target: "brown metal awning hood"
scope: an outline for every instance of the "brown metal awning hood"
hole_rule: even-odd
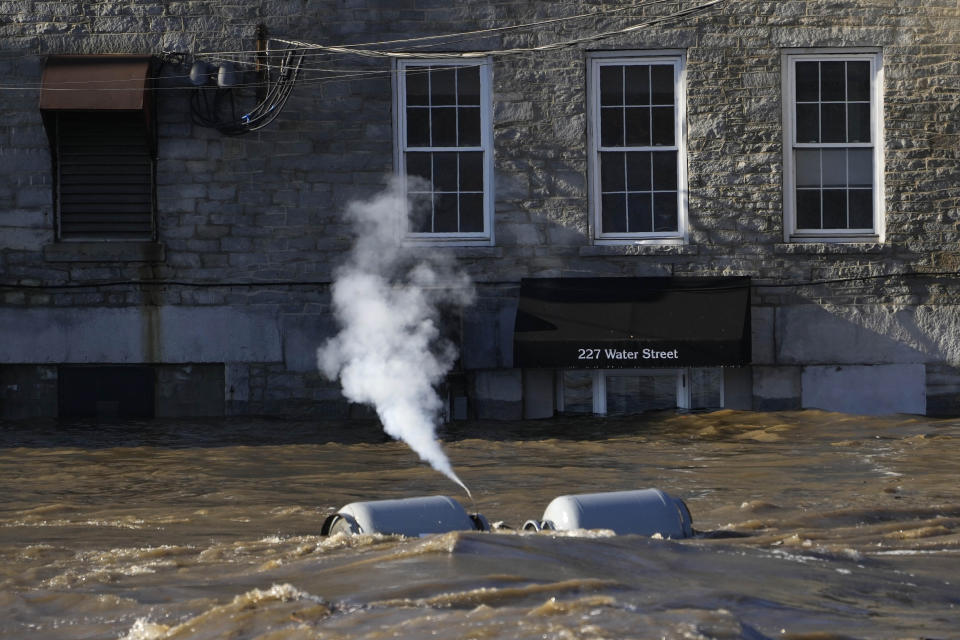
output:
[[[47,60],[43,74],[39,106],[41,110],[113,110],[136,111],[149,110],[147,93],[151,57],[143,55],[79,55],[75,56],[50,56]]]

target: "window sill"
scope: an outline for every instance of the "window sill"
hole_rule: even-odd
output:
[[[592,245],[579,247],[579,256],[584,257],[625,256],[643,256],[647,255],[654,256],[679,256],[698,255],[699,251],[698,245],[682,244],[606,244],[602,245]]]
[[[796,241],[785,243],[779,243],[774,246],[774,253],[778,255],[802,255],[806,254],[813,255],[844,254],[882,254],[890,252],[890,246],[876,241],[851,240],[845,241]]]
[[[497,259],[503,257],[503,251],[501,247],[487,246],[472,246],[434,245],[430,247],[436,251],[445,253],[459,259],[484,258],[492,258]]]
[[[127,242],[86,241],[82,242],[62,242],[45,245],[43,249],[44,258],[45,262],[163,262],[165,258],[165,247],[162,243],[150,242]]]
[[[407,235],[402,238],[403,244],[408,246],[425,247],[483,247],[487,248],[495,246],[489,237],[460,237],[450,234],[436,234],[434,237],[429,234],[422,234],[420,235]]]

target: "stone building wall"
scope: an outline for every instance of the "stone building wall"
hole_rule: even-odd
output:
[[[928,412],[960,411],[960,285],[958,150],[960,143],[960,10],[955,0],[782,0],[721,3],[701,14],[567,48],[493,57],[494,246],[430,248],[453,256],[477,283],[477,302],[462,314],[462,384],[475,415],[518,417],[523,413],[522,375],[512,368],[512,324],[521,277],[750,275],[753,279],[752,409],[816,407],[803,392],[836,378],[835,368],[884,367],[882,375],[922,377]],[[439,0],[87,1],[0,0],[0,376],[7,415],[49,403],[51,370],[64,363],[155,363],[178,367],[221,364],[224,372],[203,375],[222,376],[226,413],[309,413],[338,416],[358,414],[316,370],[314,349],[334,331],[328,285],[352,240],[342,213],[350,202],[382,190],[393,168],[393,127],[390,61],[352,56],[312,55],[284,112],[271,126],[246,136],[229,137],[191,122],[190,90],[174,77],[184,73],[174,54],[217,62],[223,52],[251,51],[260,23],[275,37],[327,44],[377,42],[521,24],[609,9],[629,2],[448,2]],[[158,61],[157,246],[101,260],[107,248],[56,244],[49,145],[36,103],[45,55],[151,53]],[[883,52],[885,236],[881,244],[786,243],[783,214],[782,52],[799,47],[871,47]],[[592,242],[588,210],[586,56],[592,50],[683,50],[685,54],[689,242],[682,245],[597,245]],[[491,33],[437,46],[436,50],[504,51],[604,32],[701,3],[686,1],[651,5],[604,17]],[[253,105],[253,90],[236,90],[238,105]],[[208,402],[196,411],[217,413]]]

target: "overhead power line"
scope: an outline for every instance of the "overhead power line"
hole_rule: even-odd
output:
[[[0,290],[18,290],[29,291],[52,290],[76,290],[96,288],[131,287],[137,286],[150,287],[217,288],[228,288],[311,287],[332,285],[333,280],[298,280],[191,281],[172,279],[145,279],[143,280],[105,280],[89,282],[51,283],[32,283],[0,282]],[[729,288],[775,289],[847,284],[855,282],[894,280],[937,280],[953,285],[960,283],[960,274],[952,271],[905,271],[876,274],[869,274],[810,280],[773,280],[762,278],[747,273],[739,275],[752,277],[749,284],[731,284]],[[508,280],[504,281],[487,281],[477,284],[486,285],[518,285],[520,280]],[[716,290],[717,286],[709,289]]]
[[[456,32],[407,38],[335,45],[329,45],[335,49],[339,48],[348,49],[376,46],[405,45],[411,48],[433,47],[506,32],[535,28],[573,21],[606,17],[664,4],[680,4],[679,0],[641,0],[620,7],[601,9],[585,13],[546,19],[532,22]],[[202,52],[197,55],[246,55],[254,52],[247,50],[238,50],[236,51],[222,51]]]
[[[552,51],[619,36],[700,13],[723,3],[728,0],[709,0],[700,4],[659,16],[652,17],[623,28],[537,46],[461,52],[410,51],[416,49],[440,46],[504,32],[538,28],[572,21],[613,16],[622,20],[627,18],[617,15],[631,11],[676,2],[676,0],[644,0],[625,6],[513,25],[442,34],[355,44],[325,45],[280,38],[270,38],[270,42],[277,42],[288,46],[269,50],[270,55],[282,55],[292,50],[302,61],[321,56],[331,58],[353,56],[377,58],[479,59],[488,57]],[[344,80],[390,74],[392,70],[333,68],[300,63],[300,73],[312,72],[330,74],[322,77],[300,77],[297,84],[319,84]],[[249,50],[203,51],[193,54],[194,58],[252,66],[257,63],[248,58],[263,51]],[[21,83],[14,85],[0,85],[0,90],[36,90],[41,88],[41,83]],[[150,77],[153,81],[186,78],[187,74]],[[398,50],[372,49],[368,46],[405,45]],[[236,84],[236,88],[257,87],[257,82]],[[153,90],[181,90],[188,87],[154,87]],[[84,90],[100,90],[85,84]],[[106,86],[101,90],[112,90]]]
[[[609,31],[573,39],[529,47],[519,47],[497,50],[454,52],[426,52],[394,51],[379,49],[364,49],[354,45],[342,46],[323,45],[279,38],[273,38],[278,42],[289,45],[296,49],[317,50],[330,53],[377,58],[408,58],[453,59],[476,58],[558,50],[631,33],[653,26],[703,12],[708,9],[726,2],[728,0],[709,0],[702,4],[661,16],[648,19],[625,28]]]

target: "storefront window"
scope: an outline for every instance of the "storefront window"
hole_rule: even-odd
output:
[[[671,371],[636,374],[607,374],[605,383],[607,414],[623,414],[638,413],[646,411],[675,409],[678,405],[676,372]]]
[[[723,406],[723,377],[722,370],[718,368],[708,368],[706,369],[691,369],[687,372],[690,389],[690,409],[698,409],[719,408]]]
[[[573,414],[582,413],[588,414],[593,413],[593,384],[594,372],[579,370],[564,370],[560,372],[561,387],[559,396],[561,400],[559,408],[560,412]]]
[[[706,368],[658,369],[579,370],[563,370],[559,372],[557,390],[557,411],[569,414],[634,414],[649,411],[681,409],[714,409],[723,407],[723,375],[721,367]]]

